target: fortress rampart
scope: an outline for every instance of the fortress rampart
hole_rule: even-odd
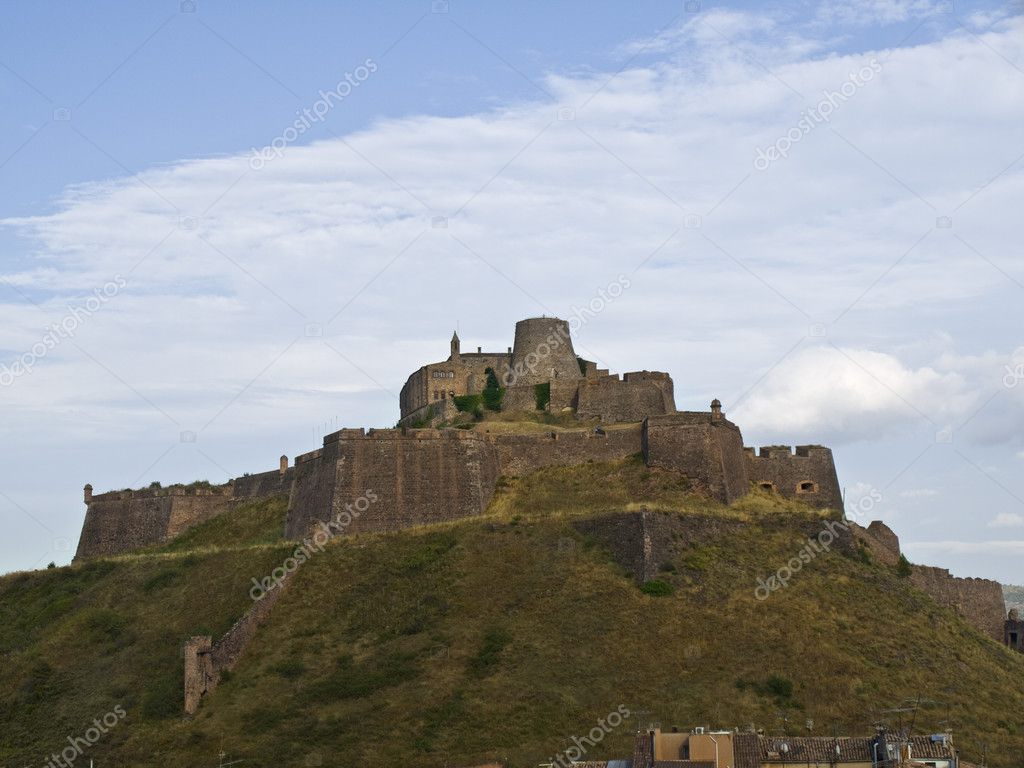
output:
[[[814,506],[840,511],[843,507],[843,499],[831,450],[823,446],[807,445],[796,447],[795,452],[788,446],[763,446],[758,454],[754,448],[745,448],[747,472],[751,482],[763,488],[780,494],[785,498],[797,499]]]
[[[316,523],[333,520],[353,504],[355,512],[345,526],[345,533],[392,531],[412,526],[458,519],[482,513],[489,502],[498,476],[498,459],[493,443],[484,436],[461,430],[379,430],[345,429],[325,437],[323,449],[318,457],[302,461],[297,465],[291,494],[286,534],[289,538],[303,538]]]
[[[957,612],[972,625],[997,641],[1003,642],[1006,613],[1005,601],[1001,585],[995,581],[977,578],[963,578],[952,576],[947,569],[914,564],[911,569],[910,578],[913,584],[941,605]],[[869,550],[872,556],[885,564],[894,565],[899,562],[901,555],[899,537],[882,521],[874,521],[866,528],[852,522],[850,526],[856,539]]]
[[[278,469],[233,479],[224,486],[115,492],[94,496],[87,490],[88,507],[77,558],[119,554],[163,542],[245,500],[285,495],[289,500],[285,537],[303,539],[317,523],[342,520],[342,533],[386,532],[480,515],[487,509],[499,476],[522,476],[545,467],[616,461],[641,454],[646,464],[677,472],[691,481],[695,490],[728,505],[747,493],[752,482],[772,482],[780,494],[838,510],[838,485],[829,450],[811,447],[762,449],[762,459],[743,449],[741,432],[714,403],[711,412],[680,412],[649,417],[638,423],[583,429],[514,433],[443,429],[343,429],[325,437],[322,448],[296,457],[293,467],[283,456]],[[655,375],[632,382],[661,387],[665,382]],[[799,483],[810,483],[815,491],[800,492]]]
[[[614,462],[642,452],[642,426],[638,424],[604,430],[595,430],[533,434],[499,434],[492,438],[497,450],[500,474],[511,477],[522,476],[541,468],[555,466],[568,466],[590,462]]]
[[[644,423],[643,447],[645,458],[648,464],[678,471],[691,479],[697,487],[726,504],[731,503],[748,492],[749,486],[743,455],[742,438],[739,428],[719,414],[686,412],[649,418]]]
[[[75,559],[125,553],[170,540],[194,525],[218,515],[230,505],[233,491],[231,483],[221,486],[191,488],[178,486],[164,489],[151,489],[116,491],[93,496],[91,486],[86,486],[85,499],[88,506]]]
[[[953,577],[947,569],[914,564],[911,579],[914,585],[930,596],[938,603],[959,613],[971,624],[996,640],[1002,642],[1006,614],[1005,601],[1001,585],[997,582],[985,579]]]

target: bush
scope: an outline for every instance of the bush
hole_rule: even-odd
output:
[[[306,670],[306,666],[300,661],[296,659],[288,659],[272,666],[269,671],[287,679],[294,679],[300,677]]]
[[[779,700],[791,699],[793,692],[793,682],[786,678],[777,675],[773,675],[767,679],[764,686],[765,692],[775,697]]]
[[[474,413],[481,407],[483,400],[482,394],[471,394],[469,395],[459,395],[452,398],[457,410],[461,412]]]
[[[897,575],[901,578],[909,578],[913,572],[913,567],[905,555],[901,554],[897,566]]]
[[[672,595],[675,589],[667,582],[660,580],[651,580],[644,583],[640,586],[640,590],[644,593],[650,596],[660,597]]]
[[[505,388],[501,387],[493,368],[488,367],[486,370],[487,382],[482,394],[483,403],[486,408],[493,411],[501,411],[501,402],[505,392]]]
[[[501,629],[492,629],[486,633],[481,647],[477,653],[470,661],[469,667],[471,672],[480,676],[488,674],[499,661],[502,652],[511,640],[510,634]]]
[[[534,389],[535,401],[537,410],[545,410],[550,401],[550,382],[546,382],[541,384],[535,384]]]

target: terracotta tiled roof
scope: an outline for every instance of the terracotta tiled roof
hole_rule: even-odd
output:
[[[758,741],[759,737],[755,734],[737,734],[733,740],[735,768],[759,768],[760,764],[760,754]]]
[[[930,736],[913,736],[909,738],[911,753],[911,760],[942,759],[948,759],[954,756],[954,749],[951,743],[933,742]],[[897,739],[890,734],[883,737],[882,744],[879,748],[880,753],[885,754],[888,749],[888,745],[892,745],[895,749]]]
[[[635,744],[633,756],[633,768],[649,768],[653,759],[653,746],[651,732],[643,731],[636,734]]]
[[[794,737],[759,737],[759,760],[777,762],[806,763],[810,761],[827,762],[837,756],[837,746],[839,756],[846,760],[872,762],[872,738]]]
[[[660,760],[653,763],[653,768],[716,768],[714,761],[669,760]]]

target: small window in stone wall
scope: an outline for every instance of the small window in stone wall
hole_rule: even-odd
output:
[[[763,490],[770,492],[775,492],[776,488],[774,483],[766,481],[759,483],[759,487]]]
[[[797,489],[797,493],[815,493],[819,490],[817,484],[811,481],[803,481],[798,484]]]

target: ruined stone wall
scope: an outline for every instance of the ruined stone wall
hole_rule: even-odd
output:
[[[722,418],[714,418],[712,413],[684,412],[678,414],[649,417],[643,423],[643,452],[647,464],[677,471],[688,477],[697,489],[725,503],[731,503],[749,492],[749,483],[743,456],[742,437],[737,426]]]
[[[756,485],[766,485],[785,498],[796,499],[819,508],[828,508],[840,512],[843,508],[842,492],[839,483],[831,450],[821,446],[797,446],[795,452],[788,446],[769,446],[760,448],[760,453],[756,455],[753,448],[746,448],[747,471],[751,481]]]
[[[155,490],[119,491],[92,496],[87,502],[87,510],[75,558],[77,560],[121,554],[167,541],[193,526],[219,514],[229,506],[231,497],[231,485],[207,489],[172,488]]]
[[[668,374],[644,371],[629,373],[621,380],[616,376],[600,376],[590,377],[580,382],[577,400],[577,416],[582,419],[597,418],[604,422],[638,422],[649,416],[671,414],[675,412],[673,384]]]
[[[345,533],[393,531],[418,525],[459,519],[482,513],[490,501],[499,472],[497,452],[493,443],[484,436],[462,430],[371,430],[366,433],[361,430],[341,430],[326,437],[320,458],[298,462],[286,528],[288,537],[302,538],[317,521],[327,522],[372,493],[374,500],[356,505],[357,512],[345,526]]]
[[[956,611],[975,627],[1001,643],[1004,638],[1004,625],[1006,614],[1005,602],[1001,585],[994,581],[976,578],[960,578],[952,576],[948,570],[928,566],[914,565],[911,580],[913,584],[926,593],[941,605]]]
[[[246,648],[254,638],[259,627],[266,621],[280,597],[297,571],[292,571],[274,588],[255,601],[248,611],[214,644],[210,636],[195,636],[186,641],[184,648],[184,708],[186,714],[193,714],[197,711],[202,698],[215,690],[224,672],[232,670],[240,659]]]
[[[849,522],[850,527],[856,539],[868,547],[872,556],[880,562],[890,566],[897,566],[900,556],[900,544],[897,535],[886,525],[880,521],[873,521],[866,529],[854,522]]]
[[[544,467],[574,465],[589,462],[614,462],[642,452],[641,425],[601,430],[586,430],[532,434],[497,434],[492,438],[496,447],[501,475],[517,477]]]

